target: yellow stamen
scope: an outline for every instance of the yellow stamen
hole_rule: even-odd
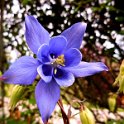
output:
[[[56,75],[57,71],[56,67],[54,70],[54,74]]]
[[[59,65],[66,66],[64,65],[65,61],[63,53],[62,55],[58,56],[58,58],[54,61]]]

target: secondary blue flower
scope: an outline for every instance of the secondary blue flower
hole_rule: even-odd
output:
[[[50,37],[49,33],[43,28],[37,20],[37,19],[32,16],[26,16],[25,21],[26,30],[25,33],[26,41],[29,47],[32,51],[33,53],[37,55],[36,59],[32,57],[26,56],[19,58],[16,62],[12,64],[8,70],[4,73],[2,77],[6,80],[5,81],[11,84],[29,85],[33,83],[35,79],[38,74],[40,75],[41,79],[38,83],[35,90],[35,94],[36,102],[40,112],[43,122],[46,123],[47,121],[54,109],[56,104],[60,97],[60,86],[71,86],[74,82],[75,78],[73,77],[80,77],[89,76],[99,72],[108,70],[108,69],[104,63],[100,62],[92,62],[90,63],[86,62],[82,62],[82,55],[79,50],[86,28],[86,24],[81,22],[75,24],[63,32],[59,35],[54,37]]]

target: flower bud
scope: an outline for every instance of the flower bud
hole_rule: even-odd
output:
[[[86,106],[82,106],[81,108],[80,117],[82,124],[95,124],[95,118],[93,114]]]
[[[114,83],[114,85],[120,84],[119,85],[119,91],[124,93],[124,61],[123,59],[121,66],[120,65],[120,70],[119,74],[116,79]]]
[[[13,88],[10,99],[10,104],[9,105],[12,110],[16,105],[17,103],[24,95],[26,88],[25,86],[17,85],[16,84]]]
[[[115,94],[111,94],[110,92],[108,99],[108,103],[110,111],[112,111],[112,113],[115,109],[116,105],[116,101],[117,95]]]
[[[120,71],[121,75],[124,75],[124,60],[123,60],[120,67]]]

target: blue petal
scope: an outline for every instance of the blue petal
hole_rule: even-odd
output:
[[[49,32],[48,34],[47,29],[46,31],[38,21],[37,19],[32,16],[26,16],[25,19],[25,23],[26,29],[25,33],[26,41],[30,49],[36,54],[39,47],[44,43],[48,43],[50,39]]]
[[[81,62],[78,66],[67,68],[65,69],[73,73],[75,77],[83,77],[93,75],[102,71],[108,71],[108,68],[104,63],[100,62],[88,62],[90,63],[86,62]]]
[[[52,65],[40,65],[37,69],[38,73],[43,80],[47,83],[51,81],[52,77],[53,70],[51,66]]]
[[[74,83],[75,79],[73,74],[67,71],[57,68],[56,72],[55,70],[54,73],[54,77],[57,83],[61,86],[67,87],[72,85]]]
[[[19,58],[16,62],[12,64],[8,70],[3,74],[3,77],[5,77],[5,82],[7,82],[11,84],[15,84],[28,85],[32,84],[37,75],[37,68],[39,65],[38,61],[35,59],[31,57],[27,56],[22,56],[24,57]]]
[[[62,54],[66,46],[67,42],[66,38],[63,36],[54,36],[56,37],[52,37],[49,43],[50,53],[56,56],[56,57],[61,54]]]
[[[80,22],[78,23],[77,23],[73,25],[69,28],[62,32],[61,35],[65,36],[67,40],[67,45],[66,49],[72,48],[76,48],[79,49],[82,42],[83,38],[86,28],[87,24],[85,23]]]
[[[43,63],[50,62],[49,48],[49,46],[45,44],[41,45],[41,46],[38,50],[37,56],[39,61],[41,61]]]
[[[73,48],[69,49],[69,50],[65,52],[64,56],[65,60],[65,66],[75,66],[79,64],[82,58],[82,55],[79,50],[75,48]]]
[[[52,113],[54,109],[56,104],[58,101],[60,97],[60,88],[57,83],[53,80],[49,83],[46,83],[42,80],[40,80],[36,87],[35,92],[35,96],[36,102],[40,112],[42,119],[44,123],[48,123],[47,122]]]

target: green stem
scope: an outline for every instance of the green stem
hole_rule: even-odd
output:
[[[58,104],[61,110],[63,120],[64,124],[70,124],[69,121],[69,119],[64,110],[63,103],[62,105],[62,101],[63,100],[59,99]]]

